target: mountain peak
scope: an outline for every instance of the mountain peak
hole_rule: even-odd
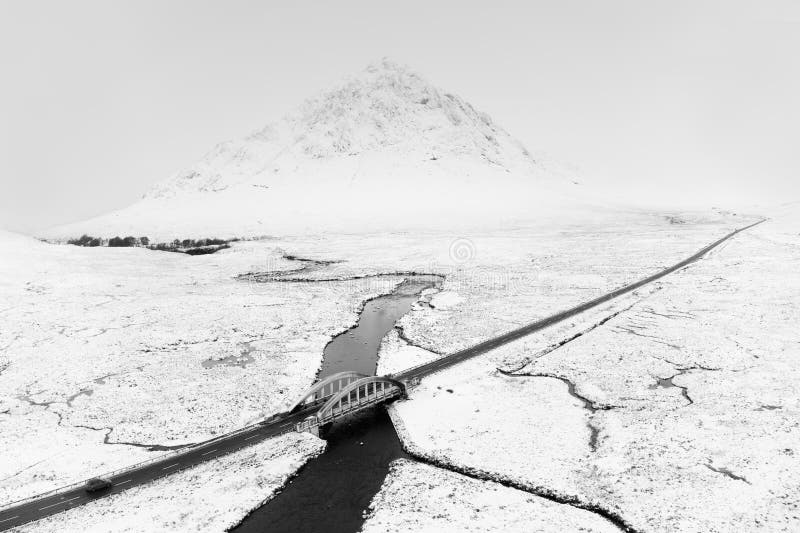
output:
[[[446,161],[491,166],[506,172],[519,171],[530,173],[535,164],[522,145],[492,121],[488,115],[474,109],[468,102],[453,94],[442,91],[408,68],[385,58],[369,65],[357,75],[306,101],[282,119],[240,140],[220,144],[195,165],[154,188],[146,197],[172,196],[182,191],[219,191],[243,183],[267,187],[286,172],[306,174],[315,161],[358,157],[382,157],[388,166],[406,165],[410,161]]]
[[[410,70],[410,68],[406,65],[401,64],[385,56],[379,60],[371,62],[363,71],[370,74],[382,73],[392,73],[409,75],[419,77],[417,74]]]
[[[302,104],[280,120],[244,138],[218,144],[204,158],[155,187],[134,205],[93,219],[55,229],[49,236],[81,236],[147,235],[155,242],[165,239],[217,236],[242,236],[329,231],[380,231],[416,227],[456,227],[482,221],[486,224],[502,224],[509,220],[544,216],[572,203],[572,181],[538,157],[535,161],[522,146],[488,116],[457,95],[442,90],[405,66],[384,58]]]
[[[414,152],[423,152],[436,157],[451,154],[474,154],[495,163],[504,164],[504,150],[520,151],[519,144],[493,122],[487,114],[476,111],[470,104],[457,96],[442,91],[408,68],[387,59],[369,65],[361,74],[314,98],[307,100],[298,110],[287,117],[294,137],[302,144],[305,153],[313,157],[324,157],[397,147]]]

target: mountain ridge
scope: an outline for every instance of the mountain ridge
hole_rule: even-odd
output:
[[[574,181],[533,158],[525,147],[483,112],[452,93],[439,89],[420,75],[385,58],[356,75],[307,100],[280,119],[240,139],[218,144],[197,162],[150,189],[141,200],[128,207],[92,219],[47,230],[43,237],[61,239],[87,234],[106,238],[116,235],[147,235],[156,240],[213,236],[244,237],[269,234],[315,233],[325,231],[369,231],[501,223],[529,215],[533,205],[537,217],[549,208],[564,204],[574,190]]]
[[[506,168],[534,167],[535,162],[523,145],[494,122],[488,114],[475,110],[472,105],[454,94],[442,91],[418,74],[385,58],[370,65],[360,75],[350,78],[318,96],[309,98],[287,115],[239,140],[226,141],[217,145],[196,164],[159,184],[145,194],[145,198],[167,197],[181,191],[215,191],[259,177],[262,185],[269,185],[269,172],[277,172],[291,163],[309,159],[355,156],[372,151],[400,151],[406,156],[435,160],[444,157],[471,155],[483,158],[487,163]],[[219,171],[225,167],[232,174],[228,177]]]

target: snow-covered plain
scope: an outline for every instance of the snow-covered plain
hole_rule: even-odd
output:
[[[211,532],[225,531],[234,526],[252,509],[271,497],[307,460],[323,451],[325,443],[307,434],[291,434],[269,440],[147,484],[110,496],[18,528],[18,532],[35,533],[55,531],[77,531],[103,533],[149,533],[182,531]]]
[[[239,243],[235,248],[203,257],[140,249],[94,248],[48,245],[23,237],[2,233],[0,272],[0,444],[4,451],[0,466],[0,501],[9,502],[154,456],[147,446],[171,447],[208,439],[289,407],[313,381],[328,339],[355,323],[363,300],[392,289],[399,279],[374,279],[337,284],[258,284],[234,279],[245,271],[301,268],[296,262],[282,259],[283,251],[273,244]]]
[[[411,391],[410,398],[389,408],[405,446],[417,457],[470,476],[501,481],[545,497],[601,509],[637,531],[797,531],[800,526],[800,424],[800,369],[797,364],[800,347],[800,279],[795,272],[800,261],[800,218],[795,207],[733,239],[701,261],[650,286],[566,324],[526,338],[470,362],[431,376]],[[407,342],[440,351],[452,336],[433,334],[437,323],[425,320],[426,310],[416,310],[404,318],[403,339],[388,337],[382,346],[380,370],[384,371],[436,356]],[[459,324],[487,337],[487,321],[473,320],[465,309],[459,316]],[[502,316],[502,310],[492,309],[487,315]],[[536,299],[546,309],[548,297]],[[384,500],[376,501],[379,516]],[[568,303],[554,294],[561,307]]]
[[[466,234],[442,232],[297,237],[233,243],[233,248],[202,257],[137,249],[91,248],[49,245],[5,233],[0,287],[3,297],[0,361],[0,436],[5,453],[0,474],[3,501],[15,500],[152,456],[143,445],[174,446],[209,438],[289,406],[312,381],[328,339],[352,325],[365,299],[391,290],[403,278],[384,274],[409,271],[445,274],[443,292],[428,294],[385,340],[402,344],[401,334],[442,353],[455,350],[590,298],[685,257],[746,220],[737,216],[684,217],[691,223],[675,224],[663,216],[630,214],[593,225],[534,226]],[[422,349],[401,346],[404,355],[398,366],[409,366],[434,355]],[[309,279],[318,282],[271,282],[275,271],[285,271],[284,279]],[[324,264],[285,259],[286,255],[339,262]]]
[[[492,532],[521,531],[534,533],[575,531],[594,532],[617,532],[616,526],[589,512],[553,502],[489,481],[471,479],[445,470],[401,459],[394,462],[381,490],[373,500],[374,512],[370,514],[362,529],[362,533],[415,532],[429,533],[448,532]]]

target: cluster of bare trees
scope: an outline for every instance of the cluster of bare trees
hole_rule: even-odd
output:
[[[155,250],[179,252],[188,253],[194,255],[214,252],[224,248],[228,248],[230,240],[214,238],[192,239],[176,239],[170,242],[162,242],[155,244],[150,244],[150,240],[147,236],[137,237],[130,236],[122,237],[116,236],[109,239],[84,235],[79,238],[67,240],[68,244],[90,247],[104,246],[113,247],[144,247]]]

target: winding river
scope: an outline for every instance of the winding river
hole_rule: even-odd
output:
[[[328,448],[323,454],[309,461],[279,494],[246,517],[233,531],[237,533],[288,532],[354,533],[360,530],[369,503],[380,488],[393,460],[406,456],[385,408],[376,407],[335,423],[327,434]],[[326,347],[318,379],[343,371],[351,370],[370,375],[375,375],[380,342],[400,318],[409,311],[425,289],[438,287],[443,279],[437,276],[410,275],[391,293],[367,301],[355,326],[335,337]]]

